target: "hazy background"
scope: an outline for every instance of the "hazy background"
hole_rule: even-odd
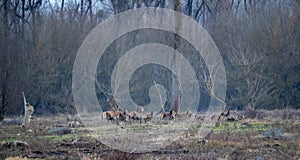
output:
[[[300,108],[300,0],[212,0],[208,1],[200,0],[176,0],[172,1],[166,0],[78,0],[50,0],[1,0],[0,5],[0,112],[0,120],[6,115],[19,115],[23,113],[22,90],[26,95],[28,100],[35,108],[35,115],[48,115],[62,113],[76,113],[72,97],[72,69],[77,51],[86,35],[100,22],[118,13],[131,9],[150,7],[167,8],[181,12],[194,19],[207,30],[214,40],[219,49],[224,61],[227,77],[227,93],[226,102],[229,107],[240,109],[281,109]],[[100,94],[105,90],[97,88],[98,96],[100,104],[104,104],[104,110],[110,109],[104,100],[110,98],[110,94]],[[111,69],[109,59],[116,59],[113,53],[108,59],[107,65],[102,63],[98,66],[99,74]],[[196,71],[203,74],[203,93],[207,89],[206,82],[210,80],[205,77],[205,66]],[[108,81],[110,77],[102,75],[98,80]],[[209,96],[202,102],[204,106],[209,103]],[[147,96],[141,96],[140,101],[147,100]],[[143,76],[142,72],[136,73],[137,77]],[[165,80],[166,86],[173,86]]]

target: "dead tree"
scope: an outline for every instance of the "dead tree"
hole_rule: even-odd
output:
[[[23,120],[22,126],[27,128],[30,127],[30,122],[32,115],[34,111],[34,107],[27,102],[25,96],[24,92],[21,93],[23,94],[24,106],[25,114]]]

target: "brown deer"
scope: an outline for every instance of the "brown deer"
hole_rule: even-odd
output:
[[[175,118],[176,114],[177,113],[173,110],[171,110],[170,113],[160,113],[160,119],[166,119],[171,120]]]
[[[160,113],[159,117],[161,118],[159,119],[170,120],[174,119],[180,107],[180,94],[178,94],[175,98],[175,102],[173,106],[172,107],[173,109],[169,112],[171,113]]]
[[[124,112],[117,112],[117,116],[118,120],[123,121],[127,121],[127,110],[122,111]]]
[[[148,114],[142,115],[142,118],[146,124],[147,121],[151,121],[151,120],[153,116],[153,111],[150,113],[152,114]]]
[[[200,121],[200,122],[204,121],[205,117],[206,116],[200,115],[196,117],[196,121]]]
[[[227,112],[228,113],[222,112],[219,118],[217,119],[223,121],[223,120],[232,121],[238,120],[234,117],[233,116],[236,112],[236,110],[229,109]]]
[[[118,112],[119,114],[118,109],[119,111],[119,106],[115,106],[117,107],[113,107],[112,110],[103,112],[102,114],[102,118],[107,120],[107,122],[111,120],[111,121],[116,120],[118,120],[119,116],[118,118],[119,115]]]
[[[192,116],[192,112],[191,111],[187,111],[186,114],[181,114],[177,113],[175,118],[178,119],[179,119],[183,120],[191,117]]]
[[[139,120],[141,124],[142,116],[142,112],[144,111],[143,107],[138,107],[137,110],[129,113],[129,121],[134,122],[135,120]]]
[[[102,114],[102,118],[107,120],[108,123],[108,121],[112,121],[116,120],[118,121],[120,113],[119,115],[119,107],[118,105],[114,105],[115,103],[111,101],[109,100],[111,99],[107,99],[107,101],[109,105],[112,109],[109,111],[103,112]]]

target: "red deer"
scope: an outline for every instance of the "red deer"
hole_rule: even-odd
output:
[[[245,119],[247,118],[243,115],[238,115],[238,121]]]
[[[131,112],[129,114],[129,120],[132,120],[134,122],[136,120],[141,120],[141,114],[135,111]]]
[[[166,119],[171,120],[175,118],[176,114],[177,113],[173,110],[171,110],[170,113],[160,113],[160,119]]]
[[[139,120],[141,124],[142,116],[142,112],[144,111],[143,107],[138,107],[137,110],[129,113],[129,121],[133,120],[131,121],[134,122],[135,120]]]
[[[172,107],[173,109],[169,112],[171,113],[162,113],[158,116],[160,116],[160,119],[170,120],[174,119],[176,115],[178,110],[179,110],[180,106],[180,94],[178,94],[175,98],[175,102],[173,106]]]
[[[152,110],[151,114],[146,114],[142,116],[142,118],[146,124],[147,121],[151,121],[151,120],[153,116],[153,112]]]
[[[117,116],[119,116],[118,112],[119,114],[118,109],[119,111],[119,106],[115,106],[117,107],[113,107],[113,109],[109,111],[103,112],[102,114],[102,118],[107,120],[108,123],[109,120],[114,121],[112,120],[116,120],[120,117]]]
[[[196,121],[204,121],[205,117],[206,116],[200,115],[196,117]]]
[[[187,111],[186,114],[181,114],[177,113],[175,118],[177,119],[181,119],[181,120],[189,118],[192,116],[192,112],[191,111]]]
[[[107,122],[111,120],[111,121],[116,120],[118,120],[118,113],[119,107],[117,104],[116,106],[114,100],[110,101],[110,99],[107,99],[107,101],[109,105],[111,108],[111,109],[112,110],[108,111],[102,113],[102,118],[107,120]]]
[[[127,110],[122,111],[124,112],[118,112],[117,114],[118,120],[122,121],[126,121],[127,117]]]
[[[80,127],[81,123],[80,125],[80,122],[76,121],[72,121],[68,123],[69,128],[76,128]]]
[[[236,110],[229,109],[226,114],[225,112],[221,113],[221,114],[218,120],[224,121],[223,120],[231,121],[235,121],[238,119],[233,116],[236,112]]]
[[[229,110],[225,113],[226,112],[223,112],[219,115],[214,114],[210,116],[210,119],[213,120],[218,119],[216,120],[221,121],[226,120],[226,119],[232,112],[233,111]]]
[[[214,115],[210,115],[210,120],[218,120],[223,117],[220,117],[223,115],[219,115],[213,114]]]
[[[227,112],[222,112],[218,118],[217,121],[216,126],[218,126],[223,123],[227,121],[237,121],[239,120],[236,114],[235,115],[236,111],[236,110],[229,109]],[[227,123],[224,124],[227,126]]]

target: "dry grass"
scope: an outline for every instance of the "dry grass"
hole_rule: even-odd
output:
[[[270,116],[259,120],[244,120],[240,122],[231,122],[223,123],[219,126],[214,128],[210,134],[206,137],[207,142],[201,141],[197,138],[197,129],[202,125],[198,123],[186,128],[185,123],[177,122],[167,124],[159,123],[141,124],[143,125],[122,123],[119,125],[108,125],[105,121],[101,127],[79,128],[72,129],[72,132],[68,134],[49,134],[47,131],[52,127],[63,127],[68,125],[64,117],[38,118],[34,119],[32,128],[33,132],[27,132],[19,126],[12,125],[6,126],[0,126],[0,159],[4,159],[8,157],[31,158],[64,159],[68,157],[72,159],[172,159],[263,159],[299,159],[300,155],[300,118],[294,117],[293,119],[281,120]],[[146,150],[165,141],[170,141],[170,145],[163,145],[162,149],[141,154],[121,152],[107,147],[103,143],[110,145],[120,143],[125,145],[123,147],[129,151],[134,152],[136,143],[146,143],[149,148],[143,148]],[[278,128],[284,132],[284,137],[278,139],[266,138],[262,136],[262,133],[271,128]],[[18,141],[27,142],[29,146],[8,146],[3,144],[8,143]],[[182,131],[181,136],[177,140],[172,138],[175,131]]]

